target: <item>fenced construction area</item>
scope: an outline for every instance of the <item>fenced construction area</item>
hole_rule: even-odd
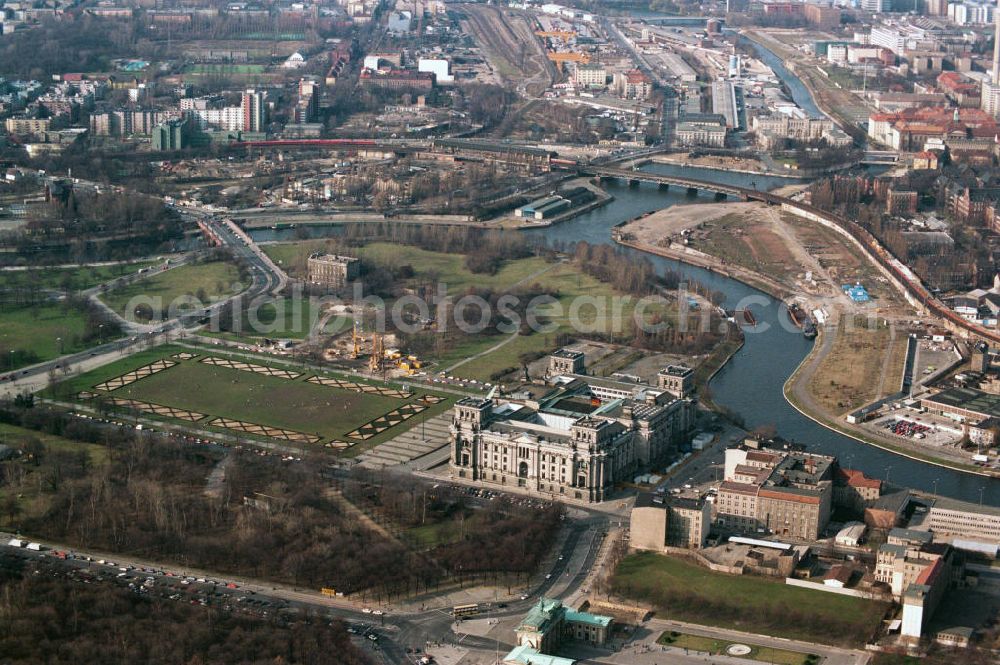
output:
[[[229,433],[236,436],[326,447],[354,453],[397,435],[427,417],[440,414],[452,404],[446,397],[417,389],[302,369],[265,358],[245,359],[210,350],[200,353],[168,346],[146,351],[68,380],[50,389],[48,396],[73,399],[102,410],[125,411],[141,417],[163,420],[199,429]]]

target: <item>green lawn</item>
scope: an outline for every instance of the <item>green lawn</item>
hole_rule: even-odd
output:
[[[574,320],[583,325],[582,329],[604,334],[611,332],[625,340],[629,337],[626,333],[631,328],[636,309],[634,297],[630,302],[621,301],[619,313],[615,313],[615,297],[624,298],[610,286],[577,270],[573,265],[567,263],[554,266],[538,278],[547,290],[558,293],[558,304],[540,305],[535,310],[540,322],[551,322],[551,332],[535,332],[529,335],[522,335],[490,353],[454,369],[453,375],[489,382],[492,373],[511,367],[519,367],[521,354],[549,351],[556,348],[556,337],[561,333],[573,334],[576,330]],[[504,341],[504,335],[470,337],[461,344],[443,354],[440,364],[441,368],[484,351]],[[574,300],[584,296],[596,299],[600,307],[582,306],[575,312],[572,307]],[[662,306],[654,306],[647,309],[648,314],[667,313]]]
[[[617,594],[652,604],[666,618],[815,642],[856,645],[865,642],[885,612],[885,605],[863,599],[789,586],[782,581],[753,576],[736,576],[717,573],[684,560],[650,553],[629,554],[619,565],[611,581]]]
[[[114,395],[230,418],[318,435],[326,439],[343,437],[355,428],[400,406],[403,400],[342,390],[306,382],[302,379],[291,380],[205,364],[192,360],[114,391]]]
[[[127,318],[135,318],[134,311],[126,311],[134,298],[138,300],[131,305],[149,300],[160,312],[166,313],[172,304],[181,312],[194,306],[184,300],[190,297],[198,297],[201,290],[206,301],[210,303],[238,292],[233,288],[239,278],[238,269],[232,264],[224,261],[186,265],[163,272],[118,289],[114,289],[101,296],[102,300],[113,309]]]
[[[406,403],[412,403],[427,391],[420,391],[408,400],[341,389],[310,383],[305,380],[314,374],[268,357],[247,358],[207,349],[192,360],[179,361],[177,365],[110,392],[110,396],[130,399],[268,426],[319,435],[325,442],[332,439],[349,440],[348,433]],[[186,349],[171,344],[145,351],[67,380],[46,391],[46,395],[67,399],[102,382]],[[367,440],[352,439],[357,444],[343,452],[350,457],[393,437],[450,407],[454,399],[446,399],[398,425],[390,428]],[[251,363],[302,372],[298,379],[287,379],[206,364],[199,362],[207,354]],[[202,419],[197,424],[144,413],[143,416],[192,427],[216,429],[205,425],[209,418]],[[332,373],[326,374],[358,383],[384,384]]]
[[[57,289],[72,292],[88,289],[124,276],[135,274],[138,270],[160,264],[160,261],[151,260],[141,262],[103,266],[97,266],[74,268],[36,268],[14,271],[0,271],[0,289],[14,289],[22,287]]]
[[[460,535],[458,525],[453,519],[447,521],[410,528],[405,532],[407,537],[418,547],[422,549],[429,549],[456,541]]]
[[[570,263],[555,264],[536,257],[509,261],[494,275],[475,274],[466,269],[464,255],[428,251],[415,247],[384,243],[374,243],[350,251],[387,270],[393,270],[408,265],[414,268],[415,278],[401,282],[401,286],[412,286],[434,280],[447,285],[448,293],[454,295],[465,291],[471,286],[505,291],[522,282],[525,287],[538,282],[546,291],[557,293],[558,305],[540,305],[534,310],[541,321],[551,321],[553,328],[551,332],[520,335],[496,350],[448,372],[454,376],[486,382],[496,373],[521,364],[520,358],[523,354],[544,352],[556,349],[556,337],[562,332],[575,333],[574,318],[584,325],[580,331],[602,333],[613,332],[624,340],[628,339],[637,298],[622,303],[616,316],[614,299],[621,296],[608,285],[582,273]],[[458,362],[484,352],[508,339],[509,334],[493,335],[458,335],[439,353],[432,351],[424,356],[435,362],[434,371],[446,369]],[[327,240],[310,240],[300,242],[265,245],[263,250],[293,276],[304,276],[307,257],[314,252],[328,249]],[[573,301],[582,296],[599,299],[600,309],[588,306],[572,310]],[[669,313],[661,306],[654,306],[647,309],[647,316]]]
[[[535,257],[509,261],[494,275],[472,273],[464,267],[465,255],[427,251],[417,247],[378,242],[351,250],[352,254],[364,258],[381,267],[392,269],[411,264],[416,274],[415,279],[404,281],[425,283],[428,279],[433,278],[446,285],[450,294],[462,292],[470,286],[495,289],[507,289],[545,268],[547,264],[544,259]],[[262,249],[293,277],[305,277],[306,260],[311,253],[323,250],[326,245],[322,239],[301,242],[263,245]]]
[[[750,647],[751,651],[746,656],[731,656],[777,665],[809,665],[819,661],[814,657],[810,658],[810,654],[739,642],[735,642],[704,637],[685,633],[671,632],[665,632],[657,641],[662,644],[677,648],[700,652],[715,656],[725,656],[729,655],[726,650],[734,644],[740,644]]]
[[[71,376],[54,387],[43,391],[43,396],[63,399],[68,398],[81,391],[92,389],[94,385],[128,372],[159,359],[168,357],[173,354],[189,350],[182,347],[173,345],[162,345],[157,347],[140,351],[104,365],[82,374]]]
[[[897,653],[879,653],[877,652],[873,654],[872,665],[921,665],[928,660],[919,656],[913,656]],[[938,660],[933,665],[939,665],[942,661]]]
[[[92,464],[99,465],[105,463],[108,458],[108,449],[104,446],[67,439],[62,437],[4,423],[0,423],[0,443],[13,448],[20,448],[27,441],[34,439],[39,441],[50,449],[71,452],[85,451],[88,455]]]
[[[43,362],[61,356],[60,349],[64,353],[75,353],[86,349],[90,346],[80,340],[86,333],[86,315],[79,310],[61,303],[48,302],[28,307],[0,310],[0,373],[39,362]],[[104,341],[113,339],[110,335]]]
[[[323,316],[318,306],[309,297],[297,298],[276,298],[273,302],[264,302],[252,314],[248,313],[244,316],[240,332],[204,330],[201,334],[208,336],[235,341],[245,340],[278,339],[305,339],[314,324]],[[351,322],[346,323],[346,327],[336,328],[338,321],[343,321],[342,317],[333,317],[323,329],[330,331],[341,331],[350,330]]]

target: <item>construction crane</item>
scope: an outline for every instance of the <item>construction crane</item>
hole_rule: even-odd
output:
[[[383,369],[385,350],[383,337],[378,332],[374,332],[372,339],[372,350],[369,362],[369,369],[373,374],[379,372]]]
[[[560,65],[566,62],[573,62],[586,64],[590,62],[590,56],[586,54],[573,52],[561,52],[549,51],[547,55],[550,60]]]
[[[357,359],[360,354],[360,337],[359,333],[360,323],[357,319],[355,319],[352,331],[352,358]]]
[[[554,31],[536,31],[535,34],[540,37],[545,38],[557,38],[567,42],[576,37],[576,32],[569,31],[552,30]]]

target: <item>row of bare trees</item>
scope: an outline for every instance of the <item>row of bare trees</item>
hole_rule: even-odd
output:
[[[133,663],[202,665],[208,663],[291,663],[314,664],[329,663],[332,653],[342,665],[363,665],[370,662],[351,641],[342,622],[309,616],[293,617],[249,617],[192,604],[141,595],[108,582],[93,584],[88,574],[73,570],[64,574],[46,567],[45,574],[33,574],[22,561],[0,554],[0,651],[6,664],[17,665],[45,662],[54,665],[81,663],[129,664]]]
[[[147,432],[123,432],[72,419],[43,407],[23,408],[7,405],[0,410],[0,421],[105,445],[107,459],[64,452],[30,435],[9,443],[25,451],[20,458],[0,463],[0,482],[8,483],[9,495],[33,493],[44,497],[45,510],[39,513],[3,506],[5,527],[74,546],[156,558],[228,573],[384,598],[426,592],[451,579],[458,570],[464,575],[518,576],[533,573],[558,525],[559,510],[548,508],[508,510],[499,506],[482,509],[468,505],[460,495],[392,478],[376,484],[369,478],[340,479],[341,487],[332,486],[320,459],[290,465],[245,451],[195,447]],[[429,527],[451,535],[429,543],[411,533],[415,527]]]

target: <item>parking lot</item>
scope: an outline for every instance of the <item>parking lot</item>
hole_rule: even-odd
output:
[[[961,440],[961,434],[954,429],[955,425],[942,423],[924,413],[908,409],[902,409],[894,412],[889,415],[876,419],[865,424],[865,428],[881,436],[891,439],[899,439],[930,446],[938,447],[954,445]]]
[[[48,574],[89,584],[109,583],[124,587],[138,595],[157,596],[167,599],[260,617],[275,615],[291,606],[285,599],[258,597],[256,591],[243,589],[236,582],[202,577],[185,576],[169,571],[117,562],[113,560],[99,559],[66,551],[48,549],[34,550],[6,546],[0,554],[0,562],[21,559],[37,574]]]

